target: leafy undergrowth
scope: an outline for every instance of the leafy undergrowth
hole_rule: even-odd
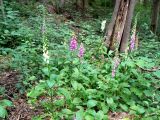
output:
[[[3,59],[1,69],[16,69],[20,75],[19,79],[21,82],[17,84],[20,94],[27,94],[28,105],[31,106],[35,109],[43,109],[43,114],[36,115],[33,120],[51,119],[56,120],[70,120],[74,119],[79,120],[103,120],[112,119],[114,116],[118,119],[133,119],[156,120],[160,119],[160,80],[160,44],[154,35],[150,33],[146,35],[145,33],[140,36],[139,44],[139,48],[131,53],[119,55],[120,63],[115,72],[115,76],[113,76],[113,68],[115,60],[114,58],[113,60],[114,52],[109,50],[108,54],[104,43],[103,32],[100,31],[101,20],[86,16],[85,19],[78,17],[73,21],[66,19],[64,15],[46,15],[44,24],[44,15],[40,12],[36,16],[32,16],[25,20],[20,31],[25,32],[21,44],[14,49],[6,48],[1,48],[1,54],[11,61],[7,63]],[[74,35],[77,37],[78,45],[78,49],[72,51],[69,46],[70,40]],[[79,48],[81,43],[83,43],[85,49],[85,53],[83,57],[78,57]],[[48,50],[47,57],[49,57],[49,63],[44,63],[43,59],[44,45]],[[45,32],[43,28],[41,28],[42,24],[46,26]],[[38,8],[41,9],[42,5]]]
[[[74,119],[81,120],[83,119],[90,120],[94,119],[99,120],[103,119],[106,120],[109,116],[108,112],[115,112],[119,113],[126,112],[131,115],[127,116],[124,116],[124,118],[129,119],[159,119],[160,112],[159,109],[160,94],[159,89],[159,80],[160,76],[159,63],[159,58],[158,53],[151,57],[148,53],[153,47],[157,46],[156,51],[160,48],[156,44],[160,42],[153,42],[151,39],[152,46],[148,47],[148,46],[143,39],[140,43],[140,46],[146,47],[144,48],[140,47],[139,50],[133,52],[128,55],[121,55],[121,61],[119,66],[116,72],[116,76],[112,78],[112,67],[114,60],[112,59],[113,53],[111,50],[107,55],[107,51],[103,43],[103,39],[102,34],[95,33],[95,26],[89,24],[92,20],[92,23],[98,26],[95,20],[95,24],[92,19],[86,21],[84,20],[82,24],[79,24],[79,28],[78,43],[84,42],[85,50],[85,56],[81,59],[77,57],[78,50],[72,51],[69,50],[69,42],[72,36],[71,33],[66,33],[73,30],[67,27],[73,24],[76,26],[76,22],[70,21],[66,22],[62,25],[62,23],[59,25],[67,28],[65,32],[64,41],[60,44],[54,43],[49,40],[49,49],[50,63],[46,65],[44,64],[41,69],[43,75],[39,82],[28,92],[29,102],[30,103],[36,106],[40,104],[46,110],[46,114],[33,119],[42,119],[48,116],[53,119]],[[63,33],[62,27],[60,27],[59,34]],[[146,53],[146,56],[141,56],[141,52]],[[145,52],[141,50],[147,48]],[[148,43],[150,41],[145,41]]]

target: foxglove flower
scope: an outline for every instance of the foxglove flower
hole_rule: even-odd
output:
[[[43,45],[43,59],[45,63],[49,64],[49,58],[50,58],[48,50],[46,46],[47,45]]]
[[[120,65],[120,59],[117,57],[115,57],[113,62],[112,75],[113,79],[114,78],[116,74],[116,68],[117,70],[119,63]]]
[[[101,31],[104,32],[106,25],[106,20],[103,20],[101,23]]]
[[[85,49],[84,48],[83,43],[81,43],[79,50],[79,52],[78,57],[81,58],[84,56]]]
[[[70,44],[70,50],[73,51],[77,49],[77,44],[78,46],[77,41],[76,35],[75,37],[74,35],[71,39]]]
[[[45,62],[48,64],[49,64],[49,58],[50,58],[48,53],[48,49],[47,51],[43,53],[44,61]]]
[[[131,37],[130,46],[130,50],[133,51],[135,47],[136,38],[136,34],[134,32]]]

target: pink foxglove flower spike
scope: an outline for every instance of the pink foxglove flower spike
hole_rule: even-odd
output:
[[[73,51],[77,49],[77,45],[78,45],[76,36],[74,36],[71,38],[70,45],[70,50]]]
[[[130,46],[130,50],[133,51],[135,47],[136,38],[136,34],[134,32],[131,37]]]
[[[79,50],[78,57],[81,58],[84,56],[85,49],[84,48],[83,43],[81,43]]]

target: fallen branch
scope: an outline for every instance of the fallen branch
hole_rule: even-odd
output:
[[[160,70],[160,67],[159,66],[153,67],[150,69],[146,69],[142,67],[140,67],[140,66],[136,64],[141,70],[149,72],[154,72],[158,70]]]

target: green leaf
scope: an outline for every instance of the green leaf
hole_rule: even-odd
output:
[[[156,77],[160,78],[160,70],[157,71],[153,73]]]
[[[131,105],[131,109],[135,111],[140,114],[143,114],[145,111],[144,107],[143,107],[139,105],[135,106],[137,105],[133,105],[132,107]]]
[[[1,118],[5,118],[7,116],[7,112],[5,108],[2,106],[0,106],[0,116]]]
[[[49,71],[48,67],[46,67],[42,69],[43,73],[48,76],[49,76],[50,71]]]
[[[131,90],[133,93],[139,97],[140,97],[144,94],[143,93],[140,89],[135,88],[137,87],[132,87]]]
[[[55,74],[51,74],[50,76],[50,80],[54,80],[55,81],[56,80],[58,76]]]
[[[74,105],[78,105],[83,101],[79,98],[75,98],[74,97],[73,102]]]
[[[104,113],[107,113],[109,109],[108,105],[107,107],[106,104],[103,102],[101,102],[101,107]]]
[[[87,107],[90,108],[95,107],[97,105],[97,101],[95,100],[89,100],[87,103]]]
[[[54,102],[54,106],[55,105],[59,107],[64,106],[65,102],[65,100],[63,99],[59,99],[61,100],[57,100]]]
[[[49,88],[52,88],[54,86],[55,82],[55,80],[47,80],[47,86],[48,84]]]
[[[128,111],[128,109],[127,105],[121,104],[120,103],[120,107],[125,111]]]
[[[145,90],[144,93],[145,95],[149,97],[153,96],[153,91],[149,90]]]
[[[96,114],[95,119],[98,120],[102,120],[104,118],[104,114],[103,111],[98,111]]]
[[[85,120],[94,120],[94,117],[90,115],[86,115],[85,118]]]
[[[74,113],[70,110],[68,109],[64,109],[61,111],[65,114],[70,115]]]
[[[72,77],[77,78],[79,77],[79,72],[78,68],[74,68],[73,71],[74,71],[72,75]]]
[[[107,102],[110,106],[111,105],[114,103],[113,98],[107,98]]]
[[[45,89],[46,85],[44,82],[39,83],[36,87],[35,85],[35,88],[31,89],[31,90],[28,94],[27,92],[27,96],[32,98],[36,98],[44,92],[44,87]]]
[[[59,107],[64,106],[65,102],[65,100],[63,99],[59,99],[61,100],[55,100],[54,105],[57,105]]]
[[[77,90],[78,88],[78,83],[76,81],[72,81],[71,83],[74,90]]]
[[[58,91],[60,94],[64,95],[67,100],[71,100],[71,95],[69,91],[67,89],[63,88],[59,88]]]
[[[30,76],[32,77],[28,77],[30,78],[27,80],[32,81],[36,80],[36,77],[34,76]]]
[[[4,106],[2,107],[12,106],[12,102],[8,100],[5,99],[0,101],[0,105]]]
[[[83,85],[82,84],[77,82],[78,81],[71,81],[72,86],[74,90],[79,90],[84,89]]]
[[[145,113],[145,111],[144,107],[140,106],[138,106],[138,112],[141,114]]]
[[[84,112],[84,110],[82,109],[77,112],[76,113],[76,120],[83,120]]]

